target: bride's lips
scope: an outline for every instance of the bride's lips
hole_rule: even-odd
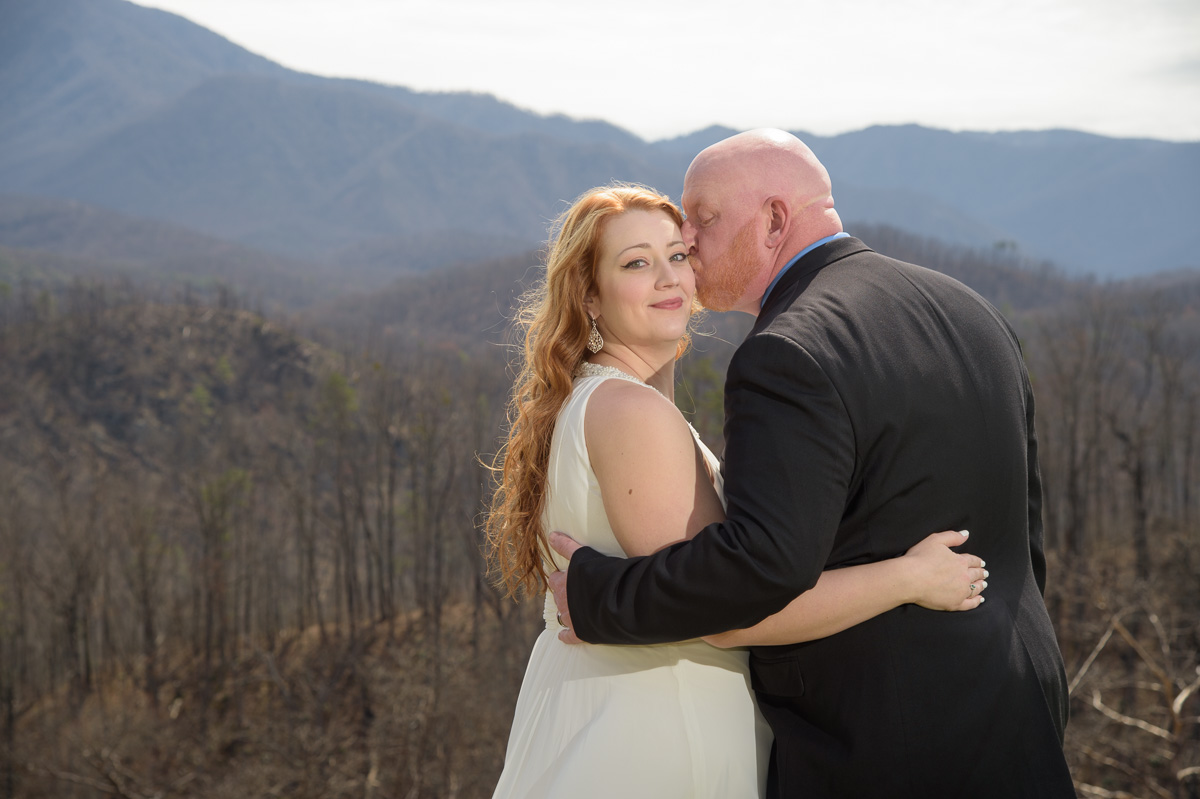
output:
[[[683,304],[683,299],[679,297],[668,299],[650,306],[658,309],[667,310],[675,310],[681,308]]]

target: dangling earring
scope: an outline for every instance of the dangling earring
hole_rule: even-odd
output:
[[[594,354],[599,352],[604,347],[604,341],[597,327],[594,316],[591,320],[591,329],[587,343],[587,349]]]

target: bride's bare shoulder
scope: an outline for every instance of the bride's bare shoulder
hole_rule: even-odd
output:
[[[596,388],[588,401],[585,417],[585,423],[589,431],[599,431],[606,435],[616,435],[633,438],[646,435],[675,435],[688,433],[687,425],[682,415],[669,400],[653,389],[645,385],[622,379],[608,379]]]

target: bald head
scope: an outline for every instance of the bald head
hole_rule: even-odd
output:
[[[761,129],[740,133],[706,148],[694,159],[685,176],[682,204],[687,217],[682,231],[691,249],[702,301],[711,308],[754,311],[769,281],[791,258],[812,243],[843,230],[834,205],[829,174],[810,149],[792,134],[777,129]]]
[[[791,133],[777,129],[758,129],[737,134],[706,148],[692,162],[685,177],[685,189],[690,184],[723,185],[726,196],[739,202],[754,205],[762,204],[772,197],[780,197],[789,203],[792,213],[805,216],[805,221],[826,232],[814,236],[813,241],[841,230],[841,223],[833,209],[832,187],[828,172],[809,147]]]

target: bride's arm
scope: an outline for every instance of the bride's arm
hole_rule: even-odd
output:
[[[597,388],[588,403],[585,419],[585,437],[589,458],[598,481],[606,515],[619,544],[628,556],[648,555],[668,545],[684,540],[709,524],[724,518],[723,510],[689,428],[677,409],[656,392],[626,380],[609,380]]]
[[[951,550],[968,539],[960,532],[949,531],[932,534],[898,558],[823,572],[815,586],[795,599],[786,607],[753,627],[705,637],[706,641],[720,647],[755,645],[781,645],[819,639],[841,631],[903,604],[913,603],[935,610],[970,610],[982,603],[987,573],[979,557]]]

